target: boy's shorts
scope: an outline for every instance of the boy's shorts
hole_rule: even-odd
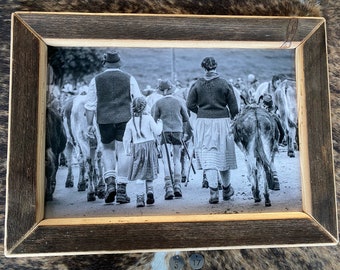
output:
[[[120,141],[122,141],[126,126],[127,122],[121,122],[123,123],[111,124],[98,124],[101,138],[101,142],[104,144],[108,144],[115,140]]]
[[[182,144],[181,141],[183,134],[182,132],[164,132],[164,135],[166,139],[166,143],[174,145],[180,145]],[[161,145],[165,143],[164,141],[164,137],[162,135],[161,140],[160,145],[161,143]]]

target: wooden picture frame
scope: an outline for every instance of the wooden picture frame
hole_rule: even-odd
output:
[[[325,20],[321,18],[281,17],[248,17],[226,16],[101,14],[18,12],[12,15],[10,108],[5,237],[5,255],[11,256],[118,253],[165,250],[222,249],[232,248],[334,245],[338,243],[337,217],[331,131]],[[163,46],[170,46],[180,41],[184,44],[194,42],[200,46],[227,46],[231,48],[293,48],[296,53],[296,74],[299,99],[299,134],[301,139],[302,195],[303,210],[299,212],[248,214],[125,217],[119,217],[44,219],[44,169],[46,88],[47,82],[47,46],[109,46],[112,39],[121,44],[143,40]]]

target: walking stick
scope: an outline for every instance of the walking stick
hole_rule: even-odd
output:
[[[168,163],[168,167],[169,171],[172,184],[174,183],[173,178],[171,166],[170,161],[170,154],[168,149],[167,144],[166,138],[164,133],[162,130],[162,135],[164,142],[166,153]]]
[[[190,160],[190,155],[186,144],[181,138],[181,142],[184,148],[189,160]],[[189,164],[189,168],[191,167],[193,171],[194,174],[196,174],[196,171],[192,162]]]
[[[190,157],[189,162],[189,166],[187,175],[185,185],[185,187],[187,187],[189,180],[190,171],[191,167],[194,168],[194,167],[190,165],[194,165],[192,163],[194,155],[194,151],[193,149],[192,155]]]

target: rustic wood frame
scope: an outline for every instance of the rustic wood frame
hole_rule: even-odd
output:
[[[326,37],[325,20],[321,18],[211,16],[177,15],[155,15],[58,13],[16,12],[12,16],[10,108],[5,237],[5,255],[12,256],[117,253],[163,250],[218,249],[250,247],[265,247],[333,245],[338,243],[337,217],[331,130]],[[124,43],[139,40],[169,45],[181,42],[185,44],[189,42],[208,47],[224,43],[231,48],[290,48],[296,50],[296,63],[299,110],[299,134],[302,141],[300,148],[301,154],[303,211],[283,213],[173,216],[149,217],[116,217],[92,218],[44,219],[44,145],[47,72],[47,46],[89,46],[107,46],[113,40]]]

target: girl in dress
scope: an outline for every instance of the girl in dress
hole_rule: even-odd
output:
[[[164,125],[160,119],[156,123],[151,115],[147,114],[145,109],[147,105],[146,99],[143,97],[136,97],[132,103],[132,117],[127,123],[123,139],[123,143],[126,154],[131,157],[128,173],[128,180],[135,181],[139,186],[137,196],[137,207],[145,207],[145,192],[146,194],[146,204],[153,204],[154,202],[153,180],[157,179],[158,169],[158,161],[157,150],[155,142],[155,138],[161,134]]]

